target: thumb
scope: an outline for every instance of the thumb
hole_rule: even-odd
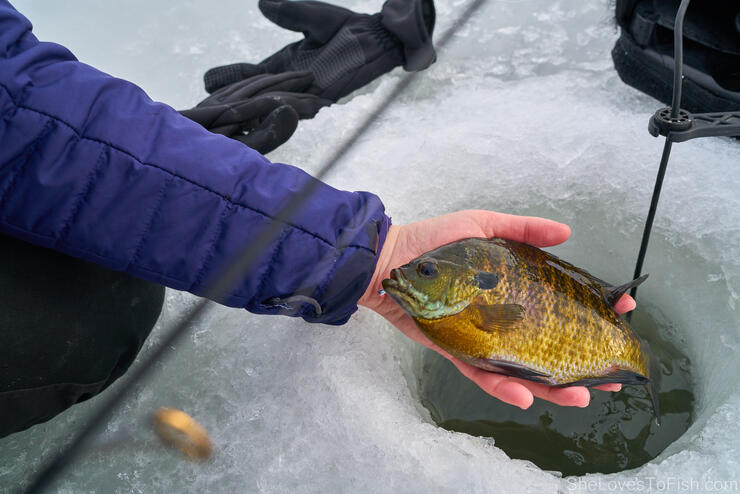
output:
[[[556,245],[566,241],[570,234],[570,229],[567,225],[547,219],[535,217],[519,216],[483,210],[465,210],[410,224],[415,226],[414,231],[421,232],[431,232],[425,238],[436,244],[430,248],[465,238],[472,237],[482,237],[486,238],[499,237],[517,241],[540,247]]]
[[[316,1],[259,0],[259,7],[265,17],[279,26],[293,31],[302,32],[310,43],[320,45],[326,44],[350,17],[357,14],[347,9]]]
[[[292,135],[296,129],[298,124],[298,116],[294,109],[286,104],[277,108],[273,111],[257,126],[246,135],[234,136],[232,137],[242,142],[251,148],[256,150],[262,154],[266,154],[275,149],[287,141]]]
[[[500,237],[525,243],[539,247],[544,247],[557,245],[567,240],[571,232],[570,228],[565,224],[545,218],[513,215],[489,211],[478,210],[469,212],[476,217],[487,238],[494,237]]]

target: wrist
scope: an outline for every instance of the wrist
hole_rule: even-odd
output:
[[[382,281],[390,276],[390,270],[395,266],[392,266],[392,255],[395,249],[401,230],[403,226],[390,225],[389,229],[379,255],[371,281],[362,297],[358,301],[358,305],[364,306],[373,309],[379,305],[383,300],[378,293],[382,286]]]

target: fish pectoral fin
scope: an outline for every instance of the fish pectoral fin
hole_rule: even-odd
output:
[[[477,359],[474,365],[489,371],[505,375],[540,383],[551,384],[551,375],[534,370],[524,365],[504,360],[494,359]]]
[[[632,288],[638,286],[647,279],[649,275],[647,274],[642,276],[622,285],[616,286],[603,285],[603,292],[606,299],[611,306],[614,306],[622,295]]]
[[[471,304],[464,311],[470,311],[469,316],[477,328],[483,331],[492,333],[502,331],[508,331],[516,328],[518,323],[524,319],[525,311],[523,306],[516,304],[497,304],[491,305],[475,304]]]

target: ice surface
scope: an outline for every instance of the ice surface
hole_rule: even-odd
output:
[[[562,479],[523,460],[511,460],[490,440],[441,430],[418,401],[416,380],[421,351],[374,314],[362,310],[344,327],[311,326],[288,318],[267,318],[217,306],[195,323],[189,336],[113,418],[100,443],[122,431],[142,440],[113,450],[92,452],[66,473],[58,492],[504,492],[675,491],[682,480],[695,491],[736,490],[740,474],[740,391],[737,384],[740,317],[740,143],[726,138],[675,144],[645,269],[652,277],[640,290],[640,298],[662,309],[685,333],[675,335],[690,356],[696,383],[696,421],[687,433],[647,465],[624,473]],[[662,145],[646,132],[648,117],[660,104],[622,84],[613,70],[609,56],[616,34],[607,2],[502,0],[490,2],[360,143],[328,181],[336,187],[377,192],[397,224],[465,208],[483,208],[562,219],[573,227],[572,240],[552,251],[608,280],[627,280],[631,275]],[[152,97],[182,109],[204,97],[200,77],[205,69],[220,63],[257,60],[300,36],[277,29],[259,15],[254,1],[119,2],[17,0],[13,3],[33,21],[39,38],[64,43],[83,61],[141,85]],[[399,79],[397,71],[344,103],[321,111],[314,120],[302,122],[295,136],[269,158],[312,170]],[[0,441],[0,491],[22,483],[79,428],[97,402],[93,400],[43,425]],[[179,407],[196,416],[211,433],[218,452],[212,462],[192,466],[155,446],[141,425],[148,413],[159,406]],[[161,339],[161,328],[182,316],[196,297],[169,291],[166,309],[146,348]],[[448,26],[467,3],[460,0],[438,0],[438,32]],[[344,1],[345,6],[372,13],[382,1]]]

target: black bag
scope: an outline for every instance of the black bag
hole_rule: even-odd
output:
[[[683,30],[683,72],[684,76],[681,107],[691,112],[722,112],[740,110],[740,1],[735,0],[691,1],[686,13]],[[673,53],[674,23],[680,0],[616,0],[616,20],[621,29],[621,34],[612,51],[612,57],[618,74],[625,83],[669,105],[672,99],[674,62]]]

